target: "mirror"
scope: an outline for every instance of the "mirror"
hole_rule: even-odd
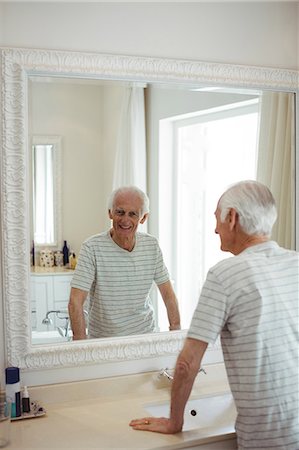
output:
[[[28,77],[29,127],[29,141],[50,143],[52,135],[60,134],[62,143],[60,165],[61,207],[56,209],[63,234],[56,246],[52,244],[53,251],[61,250],[65,238],[73,253],[78,255],[82,242],[90,236],[107,230],[110,226],[108,219],[106,195],[111,191],[117,172],[119,149],[126,155],[126,161],[120,161],[129,173],[134,164],[139,172],[147,172],[147,178],[155,183],[156,174],[145,167],[145,160],[134,155],[134,162],[129,165],[130,153],[123,143],[138,140],[140,135],[147,135],[147,160],[159,157],[160,173],[169,173],[168,167],[188,164],[190,175],[193,167],[197,167],[196,173],[192,173],[193,185],[188,187],[190,196],[194,193],[199,199],[202,191],[211,192],[208,187],[197,183],[199,168],[203,170],[200,178],[205,179],[210,175],[215,181],[214,189],[221,190],[232,178],[232,172],[243,178],[253,178],[255,174],[259,103],[261,92],[241,89],[198,89],[182,84],[175,86],[165,83],[134,83],[111,80],[40,76]],[[72,339],[67,314],[69,292],[67,288],[73,273],[66,269],[62,278],[61,267],[39,268],[40,252],[50,244],[35,246],[35,265],[31,273],[32,343],[62,342]],[[178,261],[172,261],[164,239],[160,243],[175,287],[180,290],[179,303],[183,297],[184,303],[180,305],[183,329],[188,328],[199,288],[198,272],[204,272],[214,262],[203,248],[197,248],[198,241],[184,243],[184,247],[201,254],[201,261],[197,263],[186,252],[178,258],[182,261],[183,270],[177,268]],[[174,235],[172,224],[177,223],[176,228],[182,228],[182,235],[189,234],[182,218],[189,215],[193,209],[190,204],[190,210],[178,215],[175,221],[166,219],[164,210],[158,215],[150,214],[149,233],[155,222],[161,230],[165,221],[169,222],[168,233]],[[158,295],[158,290],[153,289],[151,295],[155,310],[156,331],[167,331],[169,326],[163,301]],[[45,220],[46,195],[41,184],[42,201],[37,215],[37,198],[33,196],[32,208],[34,216],[47,226],[41,234],[45,235],[52,220]],[[178,198],[172,199],[173,207],[167,204],[172,196],[171,192],[164,201],[165,178],[160,184],[159,204],[165,203],[165,210],[177,210]],[[215,152],[214,160],[205,169],[202,162],[193,163],[198,157],[198,146],[208,154]],[[225,177],[213,176],[213,167],[224,152],[227,158],[223,162]],[[207,140],[199,142],[199,136],[207,134],[208,129],[211,136],[218,135],[222,144],[214,143],[207,149]],[[173,149],[179,146],[189,151],[182,150],[182,154],[190,153],[185,162],[179,162],[179,154],[173,159]],[[131,107],[138,109],[138,122],[130,124],[127,119]],[[247,142],[246,154],[250,164],[244,166],[243,161],[245,154],[238,158],[243,142]],[[193,285],[192,292],[183,285],[186,277],[193,269],[194,279],[187,281]],[[184,137],[179,145],[175,141],[178,129],[184,129]],[[165,137],[163,129],[173,127],[171,142]],[[50,179],[50,193],[55,184],[53,178],[45,174],[42,178],[43,183]],[[208,241],[203,226],[199,223],[196,228],[203,228],[201,240]],[[173,236],[171,247],[182,240],[178,236]],[[176,190],[184,186],[186,192],[186,180],[181,180]],[[222,123],[223,131],[210,129]],[[43,170],[48,169],[43,158],[40,164]],[[213,217],[213,211],[206,211],[205,215]],[[229,142],[227,148],[223,149],[223,141]],[[156,211],[156,205],[151,202],[151,210]],[[140,181],[132,176],[131,184]],[[213,200],[208,198],[207,202],[212,208]],[[216,248],[219,258],[223,258],[223,254]],[[140,141],[137,152],[141,153],[142,145]],[[33,181],[36,169],[33,159]],[[235,161],[233,166],[228,162],[232,157]],[[170,147],[166,161],[165,150]],[[55,298],[51,299],[51,291],[55,292]],[[186,298],[194,300],[186,305]],[[188,203],[188,198],[183,198],[183,204]],[[204,209],[204,205],[199,204],[199,210]],[[35,243],[33,226],[31,233]],[[52,207],[48,216],[52,217]],[[190,137],[190,128],[194,136]],[[236,130],[240,130],[238,139]],[[156,141],[158,145],[150,145]],[[195,216],[191,222],[197,221]]]
[[[4,300],[7,312],[6,327],[7,353],[9,362],[25,368],[44,368],[61,367],[101,361],[110,361],[146,358],[159,355],[173,355],[177,353],[184,338],[185,332],[159,333],[148,336],[127,337],[121,340],[116,338],[80,343],[70,343],[40,347],[31,345],[31,326],[29,301],[30,267],[29,261],[30,247],[30,210],[29,206],[30,188],[30,179],[28,167],[28,135],[31,131],[28,127],[28,82],[30,77],[69,77],[89,79],[113,79],[126,82],[166,83],[174,88],[184,85],[194,89],[200,89],[210,86],[249,88],[255,90],[274,90],[296,93],[298,77],[297,72],[261,68],[239,67],[206,63],[111,56],[104,55],[76,54],[63,52],[11,49],[4,49],[2,53],[2,63],[5,68],[3,80],[3,105],[4,119],[3,140],[4,174],[2,183],[4,230],[4,280],[7,287]],[[158,184],[149,178],[149,194],[151,201],[151,214],[154,218],[159,216],[158,200],[159,196]],[[149,162],[149,171],[158,173],[158,157],[156,154]],[[150,232],[159,236],[159,223],[150,222]],[[18,266],[16,263],[16,248],[18,248]]]

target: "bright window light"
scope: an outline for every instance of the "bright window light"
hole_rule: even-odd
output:
[[[174,288],[179,301],[182,324],[182,328],[188,328],[208,269],[218,261],[232,255],[220,251],[220,239],[215,233],[215,218],[214,214],[219,197],[228,185],[241,180],[256,179],[258,117],[258,99],[243,102],[195,114],[165,119],[160,122],[159,167],[159,241],[174,284]],[[168,329],[168,323],[163,302],[158,301],[159,327],[161,331]]]
[[[33,145],[33,155],[34,167],[33,165],[34,179],[33,191],[34,199],[34,240],[36,245],[51,244],[55,244],[54,223],[54,184],[53,180],[54,152],[54,145]]]

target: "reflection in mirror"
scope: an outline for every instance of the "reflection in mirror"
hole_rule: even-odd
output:
[[[60,154],[61,150],[60,137],[34,136],[32,140],[32,191],[33,189],[32,202],[33,230],[33,239],[35,246],[57,246],[61,239],[59,223],[59,209],[61,192],[60,185],[61,161]]]
[[[231,255],[221,252],[218,237],[214,234],[215,223],[214,212],[219,197],[226,186],[241,179],[256,179],[257,143],[260,95],[251,93],[251,100],[245,99],[190,114],[176,116],[160,121],[160,149],[159,153],[161,173],[167,173],[167,167],[174,167],[168,176],[169,182],[159,183],[159,205],[160,239],[167,249],[167,254],[172,253],[169,261],[170,269],[176,282],[176,290],[180,299],[185,299],[181,308],[182,322],[188,328],[208,270],[220,260]],[[166,230],[162,224],[166,222],[178,224]],[[159,306],[159,314],[163,315],[163,311]]]
[[[88,340],[83,343],[64,343],[32,347],[32,327],[34,323],[30,315],[34,302],[30,300],[30,269],[29,262],[30,240],[30,213],[28,205],[32,195],[30,191],[28,135],[58,135],[63,137],[63,174],[61,178],[63,197],[62,237],[67,239],[71,247],[81,243],[88,236],[110,226],[102,207],[111,190],[111,181],[115,163],[115,147],[112,143],[117,134],[114,118],[119,117],[119,103],[114,103],[115,96],[106,101],[100,91],[89,93],[94,99],[96,109],[86,111],[86,93],[80,98],[79,107],[75,107],[71,97],[66,98],[62,89],[58,100],[59,108],[67,106],[70,111],[69,119],[63,121],[59,111],[54,111],[57,97],[45,105],[39,96],[34,96],[38,103],[32,106],[30,90],[32,83],[38,91],[38,82],[33,82],[33,76],[49,78],[47,90],[51,92],[51,83],[57,76],[66,77],[66,87],[80,77],[86,81],[95,82],[104,77],[110,81],[119,79],[128,83],[140,81],[154,87],[158,81],[177,92],[174,97],[170,96],[168,108],[158,101],[156,108],[145,90],[146,151],[147,191],[151,200],[151,212],[148,231],[159,239],[167,264],[178,252],[179,241],[171,241],[175,244],[167,255],[168,240],[163,239],[161,229],[172,231],[181,229],[176,217],[183,221],[187,216],[180,214],[181,205],[170,198],[166,208],[171,219],[159,224],[159,184],[165,182],[165,190],[176,193],[177,189],[176,179],[169,189],[173,166],[162,172],[160,165],[163,150],[159,151],[159,121],[188,113],[183,100],[179,101],[180,94],[192,96],[193,100],[190,112],[221,106],[207,102],[207,89],[197,98],[198,89],[218,86],[258,89],[262,95],[272,90],[287,95],[291,108],[295,98],[298,113],[298,72],[288,70],[188,61],[28,49],[1,49],[2,87],[1,92],[2,114],[1,191],[3,252],[3,265],[6,355],[8,364],[24,368],[32,374],[37,369],[46,373],[48,369],[59,368],[66,372],[68,367],[90,365],[102,371],[101,362],[117,363],[142,361],[142,368],[151,368],[149,361],[175,357],[180,349],[186,333],[178,331],[109,339]],[[273,171],[273,161],[284,162],[283,167],[292,167],[291,175],[284,177],[293,187],[295,175],[293,152],[286,151],[289,145],[283,146],[283,132],[274,146],[273,133],[268,133],[266,122],[261,119],[259,129],[266,132],[262,143],[259,131],[258,168],[257,177],[263,176],[277,198],[282,220],[280,229],[287,232],[294,229],[294,219],[286,221],[282,204],[287,204],[293,210],[293,200],[285,188],[274,189],[268,177]],[[54,282],[43,288],[49,302],[45,303],[45,315],[40,314],[39,327],[53,301]],[[290,128],[285,123],[285,134],[294,149],[294,116],[291,112]],[[55,277],[56,281],[66,282],[64,275],[71,276],[70,269],[62,268],[61,278]],[[211,358],[221,348],[213,346],[207,353]],[[212,253],[211,241],[206,238],[206,254]],[[199,231],[194,227],[187,230],[190,236]],[[32,107],[35,109],[37,121],[31,118]],[[65,152],[66,148],[70,149],[67,166]],[[80,182],[83,174],[89,174],[88,179]],[[225,92],[219,92],[218,100],[224,98]],[[232,161],[225,161],[224,172]],[[47,120],[50,110],[54,121]],[[175,288],[178,292],[178,281],[174,279]],[[275,125],[274,115],[268,121]],[[268,149],[275,149],[275,158]],[[59,303],[61,296],[54,296]],[[83,188],[87,180],[87,192]],[[274,170],[279,175],[282,170]],[[76,171],[73,162],[79,167]],[[45,283],[41,275],[40,282]],[[265,171],[263,167],[272,168]]]
[[[275,236],[281,245],[291,248],[294,244],[294,191],[295,181],[292,175],[294,164],[294,94],[269,92],[245,89],[192,87],[148,82],[143,88],[144,108],[143,114],[146,127],[146,159],[137,164],[133,156],[128,171],[135,162],[138,172],[146,171],[149,186],[158,186],[157,194],[152,188],[149,232],[157,236],[179,301],[183,328],[188,328],[207,270],[220,259],[230,256],[220,251],[218,238],[214,233],[214,209],[219,196],[228,184],[243,179],[258,179],[268,184],[278,199],[280,217],[284,218]],[[63,239],[67,239],[72,251],[78,254],[82,243],[87,237],[109,229],[106,201],[115,181],[115,174],[119,172],[119,136],[125,127],[122,114],[128,90],[133,84],[127,82],[34,76],[29,78],[29,97],[30,103],[29,128],[30,134],[62,135],[63,139],[61,190],[61,206],[59,210],[62,232],[57,248],[61,250]],[[51,269],[50,273],[36,273],[41,270],[36,267],[31,276],[32,290],[32,307],[38,322],[33,328],[33,342],[62,342],[58,331],[62,323],[43,324],[42,320],[49,311],[66,311],[72,272],[66,268]],[[151,295],[159,331],[168,330],[168,323],[164,306],[157,291],[153,290]],[[43,282],[43,290],[39,289],[39,299],[35,296],[37,282]],[[275,122],[275,130],[283,130],[276,136],[271,127]],[[286,162],[280,171],[282,157]],[[284,205],[290,205],[287,212]],[[55,291],[56,298],[50,296]]]

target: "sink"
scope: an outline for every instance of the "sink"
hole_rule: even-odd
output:
[[[220,394],[210,395],[188,400],[185,409],[183,431],[186,431],[195,429],[214,428],[216,427],[220,434],[235,432],[234,426],[236,415],[236,410],[233,398],[231,393],[222,393]],[[144,405],[145,411],[155,417],[169,417],[170,402],[158,404],[159,403]]]
[[[68,342],[70,338],[66,337],[62,337],[57,330],[54,330],[50,331],[39,331],[41,332],[36,331],[32,331],[32,345],[60,343]]]

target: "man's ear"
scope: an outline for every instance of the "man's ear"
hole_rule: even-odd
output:
[[[147,213],[145,214],[144,214],[139,223],[143,224],[146,220],[148,216],[148,213]]]
[[[238,215],[237,211],[233,208],[230,208],[229,212],[227,218],[228,216],[229,222],[229,226],[232,231],[238,223]]]
[[[112,220],[112,214],[110,208],[108,211],[109,218]]]

